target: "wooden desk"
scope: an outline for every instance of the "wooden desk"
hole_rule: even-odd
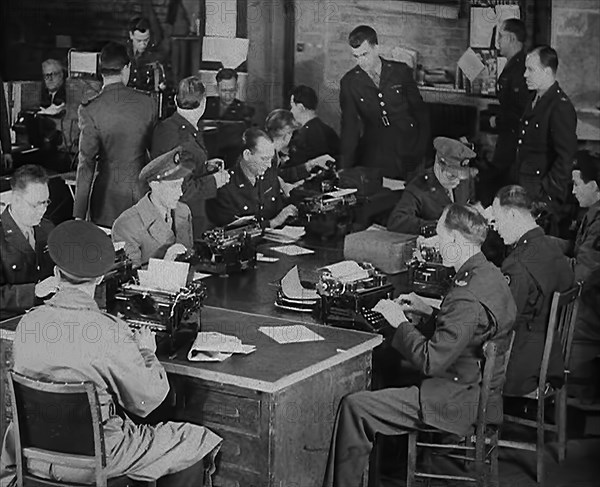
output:
[[[292,324],[289,320],[237,312],[207,306],[202,313],[203,330],[221,332],[237,336],[245,343],[257,345],[257,351],[247,356],[234,356],[221,363],[188,362],[186,358],[188,347],[181,350],[176,358],[162,360],[175,391],[176,402],[175,419],[206,425],[224,438],[214,485],[223,487],[242,486],[252,487],[315,486],[322,482],[335,416],[340,399],[348,393],[370,388],[371,374],[371,350],[382,342],[382,336],[322,326],[305,325],[323,337],[323,341],[281,345],[258,331],[258,326]],[[16,326],[18,318],[4,324],[0,341],[4,371],[12,366],[12,341],[15,333],[4,329]],[[7,401],[2,380],[3,400]]]

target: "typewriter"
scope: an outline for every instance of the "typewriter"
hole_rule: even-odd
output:
[[[256,219],[245,219],[242,224],[233,223],[227,226],[210,230],[204,233],[201,239],[195,242],[193,254],[186,258],[197,271],[214,273],[222,275],[243,271],[250,268],[254,268],[256,264],[256,244],[262,234],[262,229]]]
[[[306,198],[297,204],[298,211],[297,224],[305,227],[307,233],[325,238],[337,236],[344,236],[351,231],[354,218],[354,208],[357,204],[357,199],[354,193],[350,193],[344,190],[342,191],[336,191]]]
[[[122,286],[127,283],[132,282],[136,276],[131,260],[126,255],[124,248],[120,248],[115,251],[116,256],[114,266],[103,278],[101,283],[96,289],[95,299],[101,309],[105,309],[108,313],[114,313],[116,301],[116,296]]]
[[[369,263],[361,263],[357,265],[364,271],[359,279],[349,279],[334,277],[331,272],[324,269],[316,286],[320,299],[317,303],[316,316],[328,325],[376,333],[382,333],[391,327],[383,315],[371,309],[382,299],[391,298],[393,291],[393,285],[388,283],[386,275],[378,271]]]
[[[125,320],[131,328],[135,329],[147,326],[162,338],[167,337],[174,345],[177,334],[181,331],[188,330],[194,334],[200,330],[200,310],[206,297],[206,286],[201,282],[194,282],[175,292],[146,288],[133,283],[129,283],[122,286],[115,296],[114,314]]]
[[[430,297],[441,298],[447,293],[455,273],[453,268],[444,266],[442,262],[442,257],[438,248],[422,244],[419,250],[424,260],[413,258],[408,264],[408,274],[409,282],[413,291],[419,294]],[[435,226],[432,224],[421,227],[420,232],[421,236],[428,238],[436,235]]]

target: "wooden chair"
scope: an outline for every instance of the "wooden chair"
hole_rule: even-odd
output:
[[[513,423],[535,428],[537,432],[537,442],[515,441],[500,439],[498,446],[536,452],[536,479],[539,484],[543,484],[544,474],[545,432],[550,431],[558,435],[558,459],[559,463],[563,461],[566,455],[567,437],[567,383],[573,335],[582,283],[579,283],[564,293],[555,292],[552,300],[546,337],[543,353],[537,390],[534,393],[519,397],[537,399],[537,408],[535,420],[504,414],[504,423]],[[562,387],[556,390],[548,390],[546,386],[547,374],[552,345],[556,334],[559,338],[564,364],[564,383]],[[545,405],[548,398],[555,398],[555,424],[547,423],[545,419]]]
[[[105,447],[103,431],[100,425],[100,407],[95,386],[92,382],[66,383],[43,382],[32,379],[10,370],[9,375],[9,386],[13,408],[14,432],[18,487],[26,485],[39,485],[56,487],[66,485],[73,487],[94,485],[98,487],[120,487],[132,483],[126,476],[107,479]],[[87,484],[62,482],[46,479],[32,474],[27,467],[27,460],[38,460],[55,464],[86,469],[94,473],[94,484]]]
[[[498,439],[497,427],[487,424],[487,408],[490,395],[490,388],[500,344],[494,341],[488,341],[483,346],[483,374],[476,420],[475,433],[467,438],[466,444],[451,444],[420,441],[423,434],[431,435],[445,433],[435,428],[410,432],[408,438],[407,487],[415,487],[417,479],[432,479],[455,480],[467,482],[474,482],[477,487],[481,487],[498,484],[498,451],[497,447]],[[418,448],[424,448],[428,451],[435,450],[437,454],[464,461],[466,465],[474,464],[475,470],[475,476],[470,476],[467,471],[462,476],[437,474],[417,471],[416,467]],[[504,368],[505,368],[512,344],[512,336],[504,354],[505,358]]]

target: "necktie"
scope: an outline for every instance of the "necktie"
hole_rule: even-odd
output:
[[[166,213],[165,221],[167,225],[172,230],[173,222],[170,210],[169,212]]]
[[[25,236],[27,239],[31,247],[35,250],[35,239],[34,232],[33,228],[30,227],[25,230]]]
[[[532,103],[532,109],[535,108],[536,105],[539,100],[539,95],[536,94],[536,95]]]
[[[454,203],[454,197],[453,190],[449,189],[447,191],[449,199],[450,199],[450,201]]]
[[[380,81],[380,74],[376,73],[378,72],[373,71],[368,73],[374,83],[377,87],[379,87]]]

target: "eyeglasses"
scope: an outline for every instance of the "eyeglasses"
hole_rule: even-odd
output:
[[[45,209],[46,208],[51,204],[51,200],[49,199],[36,203],[32,203],[30,202],[26,199],[22,197],[21,199],[27,203],[33,210],[39,210],[43,208]]]
[[[44,73],[43,76],[45,80],[50,80],[54,78],[58,78],[61,74],[62,76],[62,71],[55,71],[57,72]]]

